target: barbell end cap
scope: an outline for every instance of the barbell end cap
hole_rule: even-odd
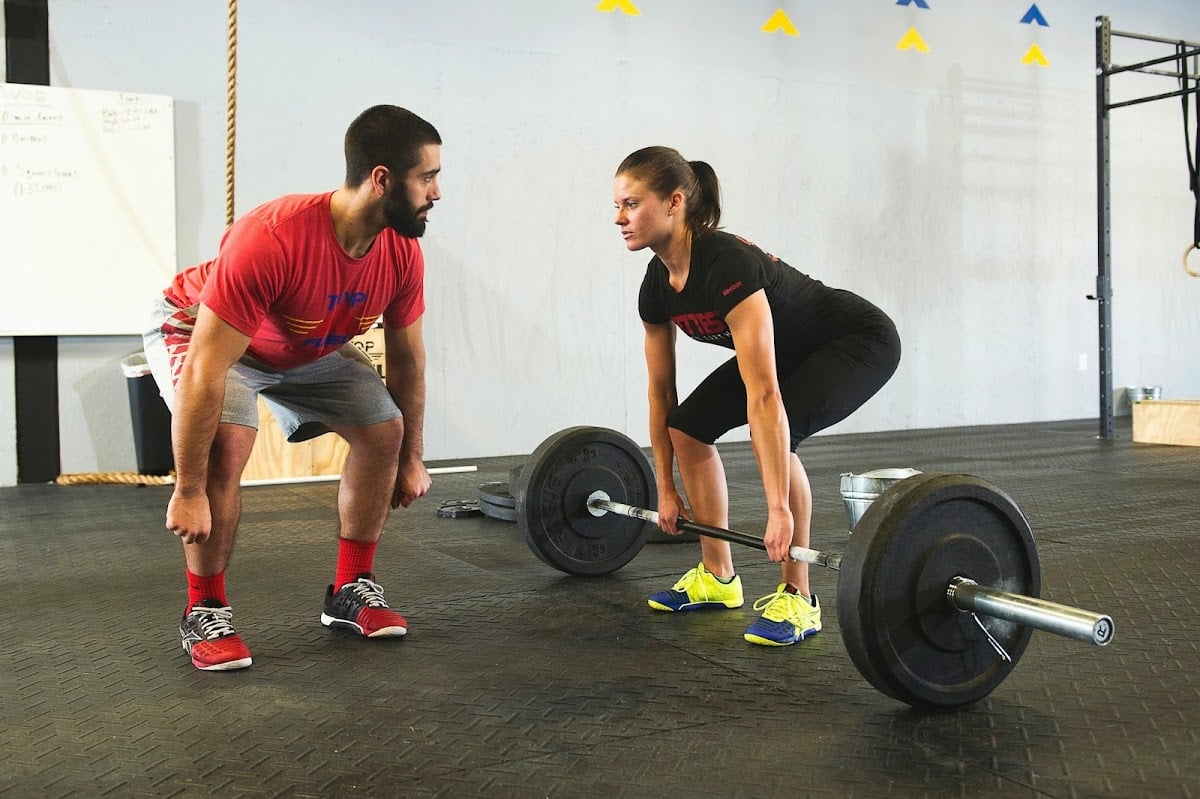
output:
[[[1105,615],[1097,619],[1093,626],[1093,641],[1096,646],[1105,646],[1110,643],[1115,633],[1115,626],[1113,620],[1110,616]]]

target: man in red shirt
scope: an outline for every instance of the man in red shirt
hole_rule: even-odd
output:
[[[225,232],[216,259],[182,271],[162,294],[153,326],[144,337],[147,357],[163,395],[172,410],[176,481],[166,515],[166,528],[182,540],[188,579],[188,600],[180,627],[183,647],[199,670],[232,670],[251,665],[250,651],[235,629],[223,582],[241,513],[240,481],[257,433],[257,396],[262,395],[289,441],[298,442],[333,431],[350,444],[339,487],[339,548],[334,583],[328,587],[321,620],[326,626],[348,628],[370,638],[406,635],[407,621],[387,605],[372,570],[375,549],[390,508],[407,507],[430,489],[430,477],[422,462],[425,395],[425,355],[422,332],[424,262],[419,242],[434,202],[439,200],[440,136],[431,124],[401,107],[382,105],[367,109],[352,122],[345,135],[345,185],[330,193],[285,196],[250,211]],[[387,381],[351,341],[383,318]]]

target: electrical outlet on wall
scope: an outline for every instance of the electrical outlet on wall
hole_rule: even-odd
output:
[[[1086,371],[1088,358],[1086,353],[1080,353],[1078,359],[1078,371]]]

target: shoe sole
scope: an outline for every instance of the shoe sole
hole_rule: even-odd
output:
[[[739,601],[735,604],[731,604],[724,602],[710,602],[688,603],[675,608],[656,602],[653,600],[648,600],[648,606],[656,610],[671,612],[681,612],[701,610],[730,609],[736,609],[743,606],[745,600]]]
[[[344,628],[352,630],[365,637],[371,638],[394,637],[404,637],[408,631],[406,627],[393,626],[382,628],[370,634],[366,634],[360,625],[322,613],[320,620],[323,625],[332,628]]]
[[[778,641],[765,638],[755,635],[746,632],[743,637],[748,642],[759,645],[780,647],[787,646],[800,642],[819,633],[821,628],[818,627],[805,630],[792,640],[786,641]]]

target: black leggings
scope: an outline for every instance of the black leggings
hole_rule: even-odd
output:
[[[845,419],[875,394],[893,375],[900,361],[901,345],[894,325],[885,314],[873,308],[845,331],[812,343],[780,347],[777,341],[776,364],[781,395],[790,429],[790,446],[793,451],[806,438]],[[667,425],[707,444],[711,444],[728,431],[748,423],[746,391],[735,356],[720,366],[701,382],[689,396],[668,414]]]

